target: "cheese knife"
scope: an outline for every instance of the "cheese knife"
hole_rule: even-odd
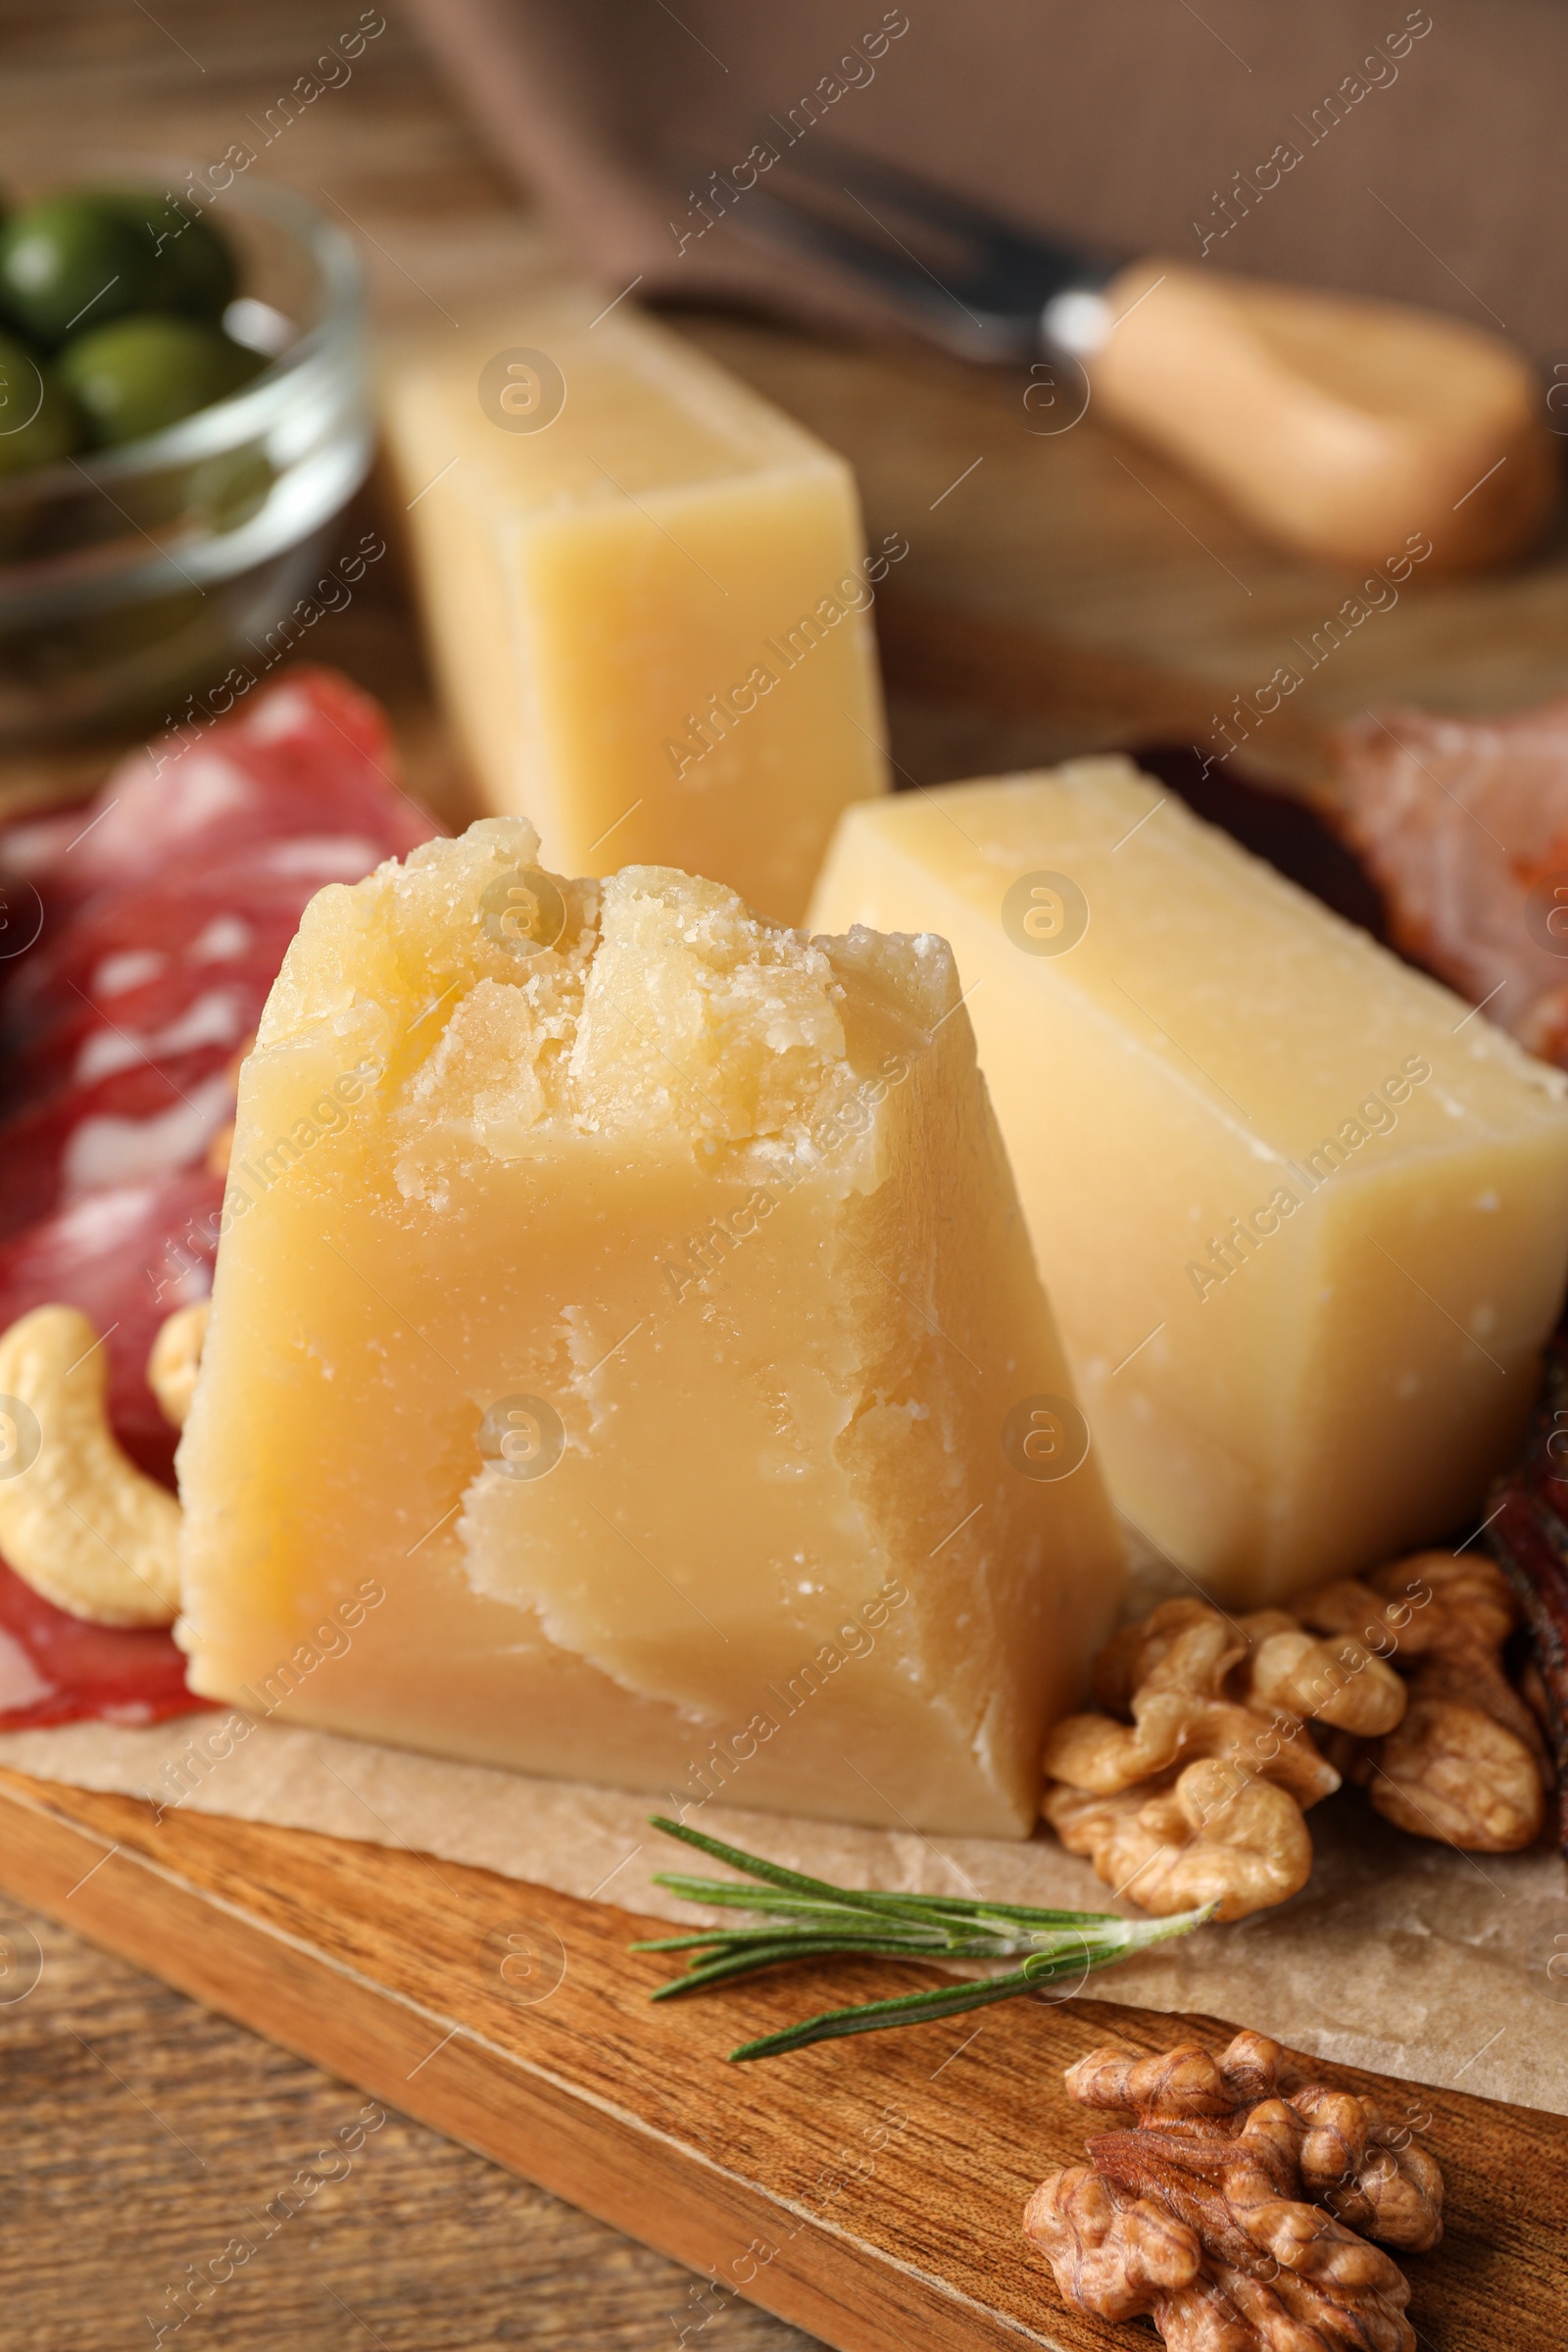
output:
[[[918,177],[818,141],[778,160],[733,214],[734,226],[851,273],[923,336],[969,361],[1028,368],[1023,423],[1038,434],[1069,429],[1091,408],[1197,478],[1259,533],[1296,552],[1340,566],[1379,565],[1426,541],[1425,570],[1478,568],[1516,554],[1540,533],[1560,492],[1558,463],[1542,390],[1526,357],[1498,335],[1413,307],[1214,272],[1170,259],[1118,260],[1026,231]]]

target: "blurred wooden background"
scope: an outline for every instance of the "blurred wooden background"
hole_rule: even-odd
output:
[[[1158,743],[1223,751],[1225,714],[1289,662],[1305,681],[1270,719],[1250,726],[1244,757],[1255,772],[1299,784],[1321,773],[1324,725],[1377,701],[1409,700],[1455,711],[1518,706],[1568,689],[1568,527],[1561,519],[1530,561],[1492,579],[1411,581],[1318,652],[1360,578],[1307,564],[1263,545],[1153,456],[1101,428],[1092,411],[1065,431],[1047,430],[1073,403],[1043,409],[1023,369],[980,370],[919,348],[853,350],[758,319],[682,312],[676,322],[855,461],[871,537],[902,531],[910,553],[887,579],[876,611],[889,685],[896,760],[921,783],[1037,763],[1087,749]],[[170,0],[154,14],[138,0],[62,0],[48,12],[0,7],[2,169],[21,177],[67,172],[100,148],[218,161],[233,143],[255,151],[253,170],[311,195],[358,235],[380,317],[438,335],[535,270],[548,246],[515,187],[495,169],[389,0],[386,30],[369,41],[348,79],[284,120],[281,101],[322,47],[359,16],[326,0]],[[464,807],[464,784],[429,695],[393,565],[382,565],[351,608],[315,632],[311,652],[341,663],[391,703],[416,786],[451,814]],[[0,760],[0,794],[86,786],[106,764],[102,745]]]

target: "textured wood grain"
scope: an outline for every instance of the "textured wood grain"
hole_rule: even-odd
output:
[[[410,1853],[149,1807],[0,1772],[0,1883],[217,2008],[850,2352],[961,2352],[1025,2343],[1082,2352],[1117,2339],[1066,2311],[1017,2230],[1022,2201],[1045,2170],[1080,2155],[1085,2127],[1062,2089],[1061,2068],[1102,2037],[1157,2048],[1188,2028],[1213,2039],[1230,2028],[1086,2000],[1013,2002],[977,2017],[828,2045],[757,2066],[729,2067],[724,2050],[832,1998],[895,1991],[928,1980],[924,1972],[888,1962],[803,1970],[708,1998],[653,2008],[646,1997],[665,1967],[625,1947],[648,1925],[618,1911]],[[1433,2352],[1555,2352],[1568,2300],[1568,2250],[1559,2226],[1568,2121],[1322,2065],[1327,2080],[1376,2089],[1424,2132],[1449,2181],[1447,2234],[1437,2253],[1410,2261],[1414,2324]]]
[[[242,2231],[258,2252],[203,2300],[202,2316],[164,2341],[218,2352],[487,2352],[506,2345],[550,2352],[666,2352],[682,2326],[701,2326],[700,2352],[809,2352],[808,2339],[734,2296],[723,2297],[677,2266],[414,2121],[391,2104],[360,2152],[285,2226],[261,2234],[266,2208],[364,2108],[366,2093],[236,2027],[16,1902],[0,1896],[0,2085],[7,2227],[0,2234],[0,2342],[14,2352],[145,2352],[159,2325],[178,2315],[170,2293]]]

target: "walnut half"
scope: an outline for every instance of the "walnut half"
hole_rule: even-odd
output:
[[[1365,1787],[1374,1808],[1401,1830],[1474,1851],[1506,1852],[1531,1844],[1542,1829],[1551,1766],[1537,1719],[1503,1673],[1502,1648],[1518,1621],[1518,1608],[1503,1573],[1488,1557],[1428,1551],[1380,1567],[1365,1580],[1342,1579],[1302,1595],[1294,1605],[1307,1625],[1359,1637],[1405,1670],[1409,1702],[1401,1721],[1347,1759],[1350,1777]]]
[[[1404,2315],[1410,2288],[1395,2261],[1367,2239],[1424,2252],[1441,2238],[1443,2184],[1437,2163],[1370,2098],[1314,2082],[1273,2040],[1243,2032],[1216,2055],[1191,2043],[1149,2058],[1111,2044],[1092,2051],[1066,2072],[1067,2089],[1083,2107],[1106,2112],[1115,2126],[1088,2141],[1089,2164],[1053,2173],[1024,2208],[1023,2231],[1047,2255],[1062,2297],[1074,2309],[1110,2321],[1149,2318],[1171,2352],[1414,2352],[1417,2338]]]
[[[1235,1920],[1287,1899],[1306,1883],[1313,1855],[1303,1812],[1340,1787],[1340,1774],[1315,1742],[1309,1724],[1321,1721],[1341,1731],[1390,1732],[1404,1713],[1405,1692],[1397,1675],[1348,1634],[1322,1641],[1278,1609],[1235,1621],[1200,1600],[1171,1600],[1116,1635],[1096,1664],[1095,1690],[1105,1713],[1075,1715],[1056,1725],[1047,1745],[1044,1813],[1069,1850],[1089,1855],[1100,1878],[1149,1911],[1162,1915],[1215,1899],[1221,1921]]]
[[[1095,1664],[1094,1690],[1102,1711],[1065,1718],[1049,1737],[1042,1812],[1070,1851],[1090,1856],[1101,1880],[1158,1915],[1213,1899],[1224,1922],[1284,1901],[1307,1883],[1313,1855],[1303,1814],[1348,1778],[1366,1788],[1374,1807],[1398,1828],[1469,1850],[1504,1852],[1530,1844],[1542,1828],[1552,1767],[1536,1715],[1508,1681],[1501,1658],[1519,1613],[1503,1573],[1486,1557],[1425,1551],[1356,1578],[1337,1578],[1280,1608],[1233,1618],[1197,1599],[1169,1600],[1116,1634]]]
[[[1099,1878],[1151,1913],[1165,1916],[1215,1900],[1218,1920],[1232,1921],[1285,1900],[1306,1883],[1312,1864],[1312,1846],[1298,1798],[1266,1779],[1216,1759],[1201,1759],[1186,1767],[1169,1787],[1146,1786],[1100,1797],[1061,1784],[1049,1788],[1042,1809],[1067,1850],[1090,1857]]]

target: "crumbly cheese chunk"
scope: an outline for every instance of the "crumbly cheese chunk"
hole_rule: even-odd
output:
[[[529,825],[494,818],[312,902],[245,1066],[209,1340],[178,1464],[185,1508],[182,1639],[201,1693],[442,1753],[645,1788],[688,1806],[722,1787],[739,1803],[957,1832],[1026,1835],[1035,1817],[1043,1726],[1077,1695],[1118,1600],[1120,1548],[1024,1229],[946,945],[934,937],[808,939],[755,916],[732,891],[662,867],[629,866],[598,885],[541,874]]]

